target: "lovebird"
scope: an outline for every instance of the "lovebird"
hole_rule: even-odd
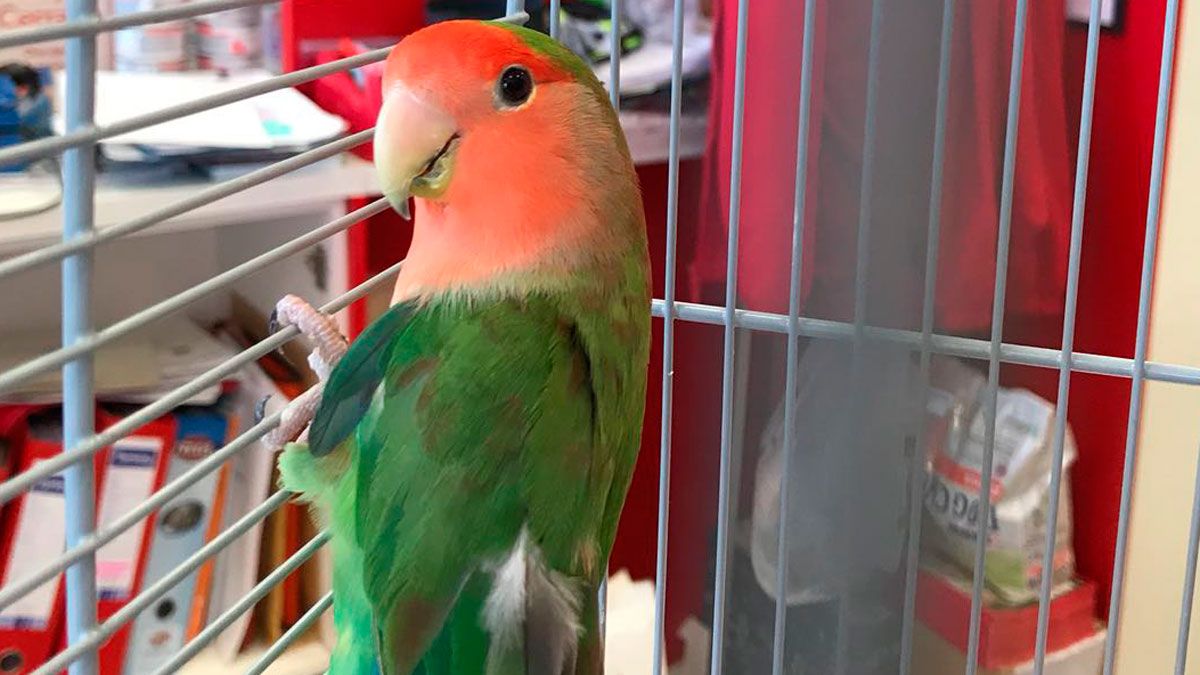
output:
[[[334,675],[551,675],[603,673],[603,649],[598,598],[639,447],[645,400],[650,331],[649,263],[642,200],[628,146],[606,92],[584,62],[545,34],[499,22],[449,21],[424,28],[400,41],[386,60],[383,103],[375,131],[375,163],[384,196],[404,215],[414,197],[414,234],[388,309],[353,341],[328,372],[306,436],[286,445],[278,460],[283,484],[311,503],[331,533],[336,644],[328,671]]]

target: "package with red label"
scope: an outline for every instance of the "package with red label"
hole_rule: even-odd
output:
[[[955,358],[936,360],[928,406],[927,448],[928,478],[923,505],[930,545],[942,556],[966,570],[972,569],[978,529],[982,521],[989,530],[985,561],[985,583],[1004,604],[1021,604],[1036,599],[1040,587],[1047,529],[1053,458],[1054,405],[1026,390],[1001,388],[997,398],[990,508],[986,518],[979,517],[985,440],[986,391],[985,376]],[[1068,427],[1064,443],[1064,470],[1061,484],[1052,575],[1055,586],[1074,577],[1068,476],[1066,469],[1076,457],[1075,443]]]

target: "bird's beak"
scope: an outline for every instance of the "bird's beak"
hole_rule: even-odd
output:
[[[383,194],[403,217],[410,218],[408,202],[410,196],[433,198],[442,194],[449,182],[458,138],[453,119],[438,107],[422,99],[400,84],[385,95],[375,130],[374,160]]]

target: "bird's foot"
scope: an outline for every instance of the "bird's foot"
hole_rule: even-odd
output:
[[[295,295],[287,295],[278,302],[270,318],[269,332],[273,333],[289,325],[295,325],[314,347],[308,358],[309,365],[318,376],[319,382],[287,405],[282,412],[279,425],[265,436],[264,440],[270,448],[282,448],[286,443],[304,438],[321,400],[323,386],[333,367],[345,353],[349,343],[340,332],[334,319]]]
[[[269,321],[269,332],[273,333],[289,325],[294,325],[315,346],[308,358],[309,364],[322,382],[326,380],[333,366],[345,353],[348,347],[347,339],[341,334],[335,321],[332,317],[320,311],[298,296],[289,294],[278,301]]]

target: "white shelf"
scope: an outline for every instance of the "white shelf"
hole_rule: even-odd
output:
[[[280,219],[327,209],[330,205],[350,197],[373,193],[376,181],[372,165],[350,154],[303,168],[140,231],[132,236],[154,235],[176,231],[211,228],[263,219]],[[95,201],[95,218],[97,230],[112,227],[195,195],[197,191],[215,184],[207,181],[185,181],[149,186],[133,186],[104,183],[103,176],[97,186]],[[61,237],[61,207],[40,214],[8,222],[0,222],[0,253],[11,254],[56,241]]]

